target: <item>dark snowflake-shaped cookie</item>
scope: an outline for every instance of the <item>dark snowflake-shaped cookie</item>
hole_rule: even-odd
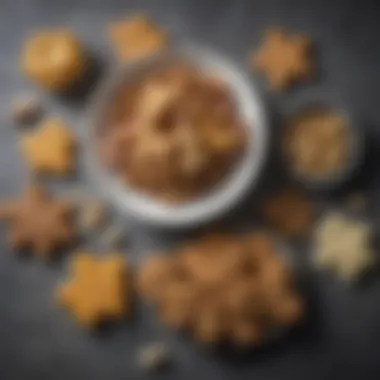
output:
[[[63,247],[72,241],[75,235],[74,225],[71,221],[71,207],[69,203],[65,201],[53,199],[43,188],[36,186],[30,186],[23,195],[17,198],[9,200],[2,204],[0,210],[0,218],[8,222],[9,226],[7,239],[10,249],[15,250],[31,250],[37,257],[46,258],[55,251]]]

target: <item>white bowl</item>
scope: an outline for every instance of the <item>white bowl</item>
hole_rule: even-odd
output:
[[[101,85],[89,109],[89,122],[86,126],[84,147],[87,166],[92,178],[103,193],[117,208],[140,221],[162,227],[180,228],[178,227],[194,227],[220,217],[232,209],[256,183],[268,153],[268,126],[266,114],[257,88],[252,84],[249,75],[223,56],[209,49],[192,46],[180,47],[138,63],[124,65],[109,75]],[[166,204],[122,183],[109,171],[102,165],[96,152],[96,146],[97,132],[105,121],[105,112],[111,101],[120,88],[140,75],[150,72],[158,67],[164,66],[179,59],[193,64],[204,72],[219,76],[225,81],[230,90],[241,118],[246,126],[247,140],[247,147],[243,156],[226,176],[210,191],[187,203],[176,205]]]

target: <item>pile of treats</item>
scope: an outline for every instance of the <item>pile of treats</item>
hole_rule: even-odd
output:
[[[122,320],[131,313],[132,289],[136,288],[141,297],[154,305],[162,322],[173,329],[186,331],[197,340],[204,342],[228,341],[238,345],[255,345],[264,341],[279,329],[295,325],[304,316],[304,304],[293,283],[293,276],[278,248],[268,236],[257,231],[245,236],[211,236],[183,245],[177,251],[154,256],[140,266],[136,287],[123,254],[112,244],[107,244],[108,255],[97,255],[82,249],[71,256],[67,280],[57,286],[56,301],[73,315],[80,325],[93,329],[105,321]],[[155,73],[122,90],[109,111],[109,119],[99,135],[99,149],[103,162],[125,181],[161,199],[179,201],[192,197],[211,186],[225,174],[244,150],[244,129],[236,114],[226,87],[220,79],[205,76],[185,64],[178,64]],[[7,242],[10,250],[31,252],[38,258],[48,259],[57,251],[73,247],[83,234],[83,222],[100,236],[99,228],[105,229],[102,213],[103,205],[94,203],[82,216],[82,209],[86,202],[74,202],[46,192],[44,182],[53,177],[68,176],[76,169],[76,136],[60,118],[48,116],[36,97],[18,99],[12,107],[13,117],[18,124],[32,127],[20,133],[19,147],[30,169],[32,181],[19,197],[6,200],[0,208],[0,218],[8,223]],[[290,167],[305,178],[325,178],[338,172],[347,162],[349,122],[332,109],[319,109],[296,114],[284,128],[283,153]],[[20,65],[23,73],[37,86],[54,93],[68,93],[84,80],[92,66],[85,48],[71,30],[57,28],[39,32],[28,38],[22,51]],[[315,264],[333,270],[346,279],[355,280],[374,262],[370,245],[371,227],[339,212],[323,219],[315,233]],[[249,56],[249,65],[266,77],[271,91],[284,91],[294,84],[310,78],[314,69],[311,40],[307,36],[287,33],[282,30],[268,30],[261,46]],[[296,189],[281,189],[263,201],[263,221],[276,232],[289,239],[306,237],[314,230],[315,210],[306,193]],[[127,62],[134,62],[166,48],[169,41],[168,34],[143,15],[112,22],[108,30],[109,39],[117,59]],[[107,231],[107,241],[121,239],[123,230]]]
[[[303,314],[303,304],[292,283],[292,274],[274,244],[265,234],[254,233],[242,237],[224,236],[209,236],[168,255],[155,256],[142,265],[139,275],[138,287],[141,294],[155,305],[163,323],[174,329],[187,331],[197,340],[208,343],[213,342],[229,341],[239,345],[255,345],[267,339],[279,329],[297,323]]]

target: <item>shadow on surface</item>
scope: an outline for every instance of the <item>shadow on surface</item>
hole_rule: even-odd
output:
[[[84,78],[76,85],[69,91],[60,95],[60,100],[65,104],[69,106],[77,109],[82,110],[89,98],[93,93],[99,81],[104,73],[105,69],[105,62],[98,56],[93,52],[89,51],[87,52],[89,68]]]

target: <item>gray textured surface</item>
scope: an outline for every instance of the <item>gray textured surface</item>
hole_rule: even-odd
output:
[[[51,293],[64,271],[65,261],[48,267],[30,260],[20,260],[3,249],[0,259],[0,377],[5,380],[32,379],[66,380],[71,379],[133,379],[143,377],[135,365],[134,353],[140,345],[163,337],[173,346],[176,364],[171,372],[161,377],[169,379],[317,379],[378,379],[380,374],[379,354],[380,348],[380,281],[376,278],[358,289],[350,289],[334,280],[314,274],[311,281],[313,306],[315,312],[307,326],[275,345],[264,350],[242,354],[213,353],[198,347],[185,339],[158,327],[152,314],[138,310],[134,321],[99,336],[89,334],[79,328],[55,306]],[[344,104],[357,115],[361,128],[368,130],[373,144],[380,143],[380,108],[378,104],[380,96],[380,48],[378,42],[380,9],[376,1],[336,0],[311,1],[289,0],[230,1],[166,0],[159,1],[103,0],[0,0],[0,112],[1,118],[0,139],[0,195],[8,196],[19,191],[25,181],[25,169],[16,147],[17,132],[8,119],[8,107],[11,97],[27,87],[16,66],[20,43],[31,30],[43,26],[67,25],[74,28],[85,42],[106,60],[109,54],[104,31],[107,20],[135,10],[147,10],[176,36],[213,45],[242,62],[248,49],[257,43],[266,26],[279,25],[309,32],[319,46],[320,75],[316,83],[298,88],[286,96],[272,97],[273,105],[281,112],[291,107],[292,102],[314,93]],[[174,239],[156,232],[134,228],[129,256],[133,261],[149,249],[165,246]],[[376,151],[367,177],[371,196],[371,218],[378,222],[380,201],[376,190],[380,183],[379,158]],[[80,133],[81,107],[45,97],[50,111],[62,115]],[[299,251],[300,259],[308,253]]]

